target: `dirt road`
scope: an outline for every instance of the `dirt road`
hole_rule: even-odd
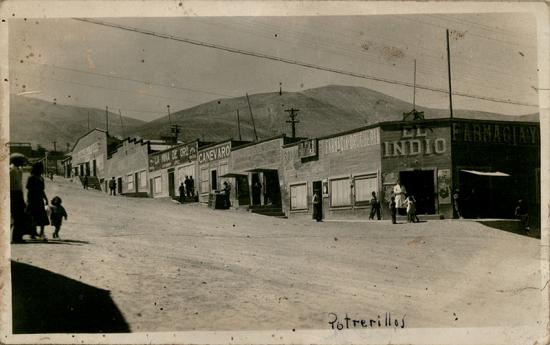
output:
[[[65,311],[68,318],[85,304],[88,309],[79,311],[95,318],[88,332],[99,317],[107,318],[106,325],[121,321],[126,326],[118,330],[99,326],[98,331],[238,330],[289,329],[329,329],[335,313],[341,322],[346,315],[358,319],[384,319],[388,313],[408,327],[537,326],[539,321],[540,287],[539,241],[466,221],[430,221],[425,223],[392,225],[387,222],[331,222],[317,223],[301,219],[278,219],[232,210],[213,210],[197,205],[179,205],[167,200],[139,199],[109,196],[97,191],[84,191],[78,185],[59,179],[46,185],[50,200],[55,194],[62,197],[69,216],[60,233],[61,240],[12,245],[13,280],[32,294],[39,290],[40,295],[32,300],[33,309]],[[15,329],[30,331],[37,321],[28,320],[23,307],[15,306]],[[83,289],[73,297],[60,297],[56,287],[47,285],[50,276],[58,279],[67,291],[74,285]],[[98,301],[106,295],[112,300],[112,307],[121,314],[108,320],[111,312]],[[16,303],[29,303],[30,297],[19,296]],[[92,297],[95,288],[106,293]],[[52,325],[42,324],[41,332]],[[46,233],[51,237],[52,227]]]

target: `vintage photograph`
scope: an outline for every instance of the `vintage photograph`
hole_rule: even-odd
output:
[[[541,140],[536,18],[531,13],[428,13],[383,15],[245,16],[6,18],[9,34],[9,126],[11,325],[13,334],[91,334],[183,331],[322,330],[337,332],[386,329],[398,332],[412,328],[524,327],[547,327],[542,300],[541,245]]]

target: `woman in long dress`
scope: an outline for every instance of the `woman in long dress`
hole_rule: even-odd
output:
[[[28,193],[27,196],[27,211],[32,218],[35,226],[39,226],[40,228],[39,236],[45,239],[44,228],[45,225],[49,225],[49,221],[46,213],[45,206],[49,203],[45,192],[45,188],[43,176],[44,168],[41,162],[39,162],[34,164],[31,170],[31,176],[28,177],[26,188]]]
[[[396,207],[398,211],[403,209],[406,207],[405,203],[405,199],[406,191],[405,186],[401,185],[400,181],[399,179],[393,189],[393,191],[395,198]],[[402,212],[403,211],[399,212],[401,214]]]

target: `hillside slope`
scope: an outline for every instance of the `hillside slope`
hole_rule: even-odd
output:
[[[65,150],[68,142],[72,147],[76,139],[88,131],[88,112],[90,116],[90,128],[96,128],[105,129],[105,110],[56,104],[33,98],[12,95],[10,99],[10,142],[31,142],[34,146],[38,144],[48,149],[53,149],[52,141],[57,141],[57,150]],[[109,132],[118,136],[127,135],[146,122],[132,118],[123,117],[124,132],[122,129],[119,114],[109,113]]]

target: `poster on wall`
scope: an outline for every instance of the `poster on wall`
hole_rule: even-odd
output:
[[[439,204],[451,204],[451,176],[450,169],[439,169],[438,172],[438,186]]]
[[[323,197],[327,197],[329,196],[328,179],[323,179],[322,182],[322,193]]]

